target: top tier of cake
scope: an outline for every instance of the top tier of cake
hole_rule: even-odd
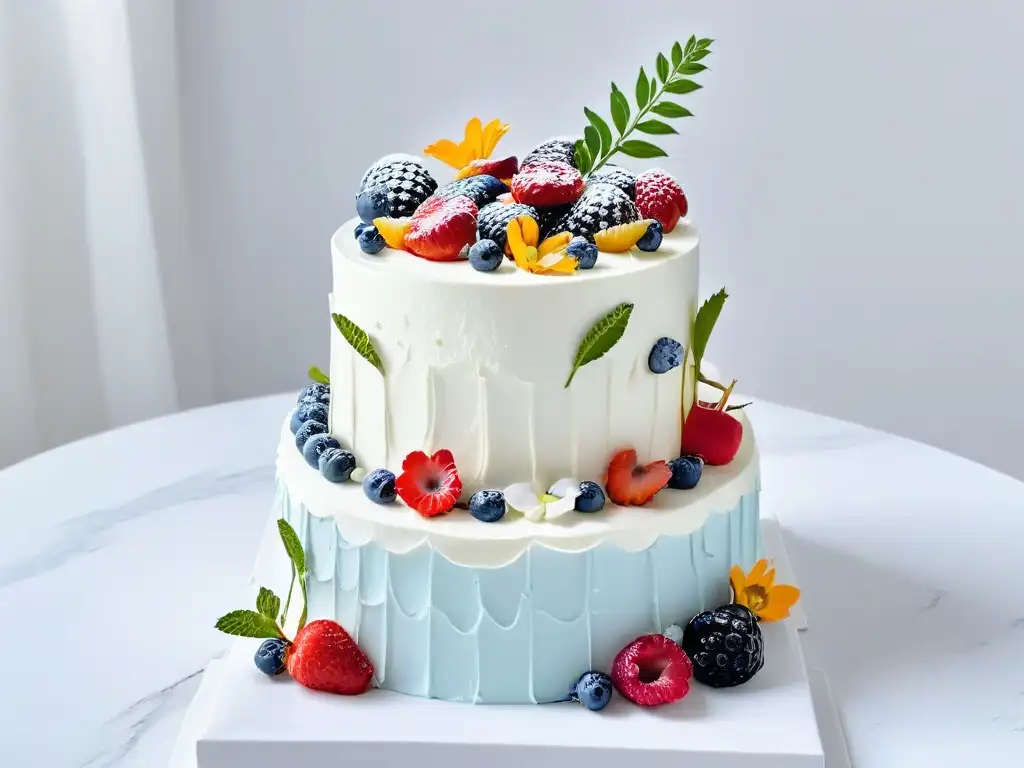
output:
[[[678,455],[681,427],[682,365],[658,376],[650,371],[647,359],[656,340],[668,336],[688,348],[698,286],[698,240],[696,230],[683,221],[655,253],[601,254],[594,268],[563,277],[534,275],[506,263],[495,272],[482,274],[461,263],[433,263],[403,251],[385,249],[375,256],[360,252],[353,235],[356,219],[345,223],[332,237],[333,275],[332,312],[343,314],[369,335],[383,363],[383,375],[354,351],[332,324],[330,432],[355,452],[362,467],[399,470],[405,456],[415,450],[451,449],[467,490],[531,481],[545,487],[558,478],[601,479],[616,448],[635,447],[642,462]],[[624,301],[635,305],[622,339],[601,358],[579,369],[569,387],[565,387],[580,343],[597,321]]]

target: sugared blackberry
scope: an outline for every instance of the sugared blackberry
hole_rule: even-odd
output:
[[[487,239],[493,240],[498,246],[504,249],[507,241],[506,229],[509,222],[514,218],[524,215],[530,216],[539,221],[538,211],[530,206],[518,203],[506,204],[499,202],[494,202],[480,208],[477,220],[478,237],[482,240]]]
[[[614,165],[604,165],[589,176],[588,183],[592,184],[601,183],[607,183],[616,186],[628,195],[630,199],[635,199],[636,191],[636,174],[623,167]]]
[[[581,198],[574,204],[563,223],[559,222],[560,231],[568,231],[575,235],[590,237],[596,232],[615,226],[639,220],[640,214],[634,202],[618,187],[606,183],[588,184]]]
[[[410,216],[420,204],[436,190],[437,183],[425,167],[414,158],[407,155],[389,155],[377,161],[365,173],[360,184],[359,192],[381,185],[386,186],[389,209],[387,215],[394,217]]]
[[[564,228],[558,229],[563,224],[574,204],[570,203],[565,205],[543,207],[537,209],[539,216],[538,222],[539,222],[542,239],[554,234],[564,231],[569,231]]]
[[[478,175],[452,181],[440,188],[434,193],[434,197],[443,198],[463,195],[472,199],[477,206],[481,208],[486,205],[495,201],[499,195],[509,191],[508,186],[495,177],[487,175]]]
[[[731,604],[697,614],[686,626],[682,645],[683,649],[693,664],[695,678],[700,682],[713,687],[732,687],[748,682],[763,666],[764,662],[762,634],[754,614],[745,607],[737,604]]]
[[[575,140],[568,138],[553,138],[541,143],[527,154],[520,163],[520,169],[537,160],[547,160],[565,163],[576,169],[575,152]]]

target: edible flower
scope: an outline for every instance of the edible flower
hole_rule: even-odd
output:
[[[793,585],[775,584],[775,568],[769,569],[768,560],[760,559],[746,576],[741,567],[734,564],[730,572],[730,582],[734,595],[734,602],[746,607],[754,613],[760,621],[769,622],[788,618],[791,607],[796,604],[800,596],[800,590]]]
[[[443,448],[428,456],[423,451],[415,451],[409,454],[403,462],[401,475],[397,478],[396,487],[397,493],[406,504],[425,517],[431,517],[447,513],[455,506],[462,491],[462,483],[457,470],[452,452]]]
[[[479,117],[473,117],[466,123],[465,136],[461,144],[448,139],[442,139],[424,148],[424,154],[433,157],[458,170],[477,160],[489,158],[499,141],[509,131],[510,126],[495,118],[484,127]]]
[[[530,216],[520,216],[510,220],[506,228],[507,243],[516,264],[519,268],[534,274],[574,274],[578,266],[577,260],[567,255],[566,249],[571,239],[571,234],[566,232],[551,236],[539,243],[539,227],[537,221]]]
[[[539,491],[532,483],[519,483],[510,485],[503,490],[506,504],[534,522],[558,518],[574,509],[577,498],[580,494],[579,482],[570,478],[565,478],[556,482],[545,492]]]

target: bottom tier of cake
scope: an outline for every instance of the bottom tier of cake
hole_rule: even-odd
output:
[[[608,542],[582,552],[562,552],[535,544],[512,562],[494,569],[454,564],[426,543],[404,554],[391,553],[373,541],[357,546],[344,539],[333,517],[317,517],[280,482],[275,511],[297,529],[307,551],[309,616],[332,618],[348,629],[375,664],[378,687],[417,696],[476,703],[543,703],[564,700],[571,685],[585,670],[608,670],[616,653],[635,637],[681,623],[703,610],[729,601],[728,573],[734,563],[748,570],[761,555],[757,489],[746,492],[731,509],[712,512],[700,528],[685,535],[661,535],[648,548],[630,552]]]

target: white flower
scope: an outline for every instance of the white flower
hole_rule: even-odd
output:
[[[564,478],[553,484],[546,492],[539,490],[532,483],[516,483],[505,488],[503,492],[507,505],[535,522],[557,518],[573,510],[580,491],[578,482],[570,478]]]
[[[682,644],[684,632],[682,628],[674,624],[667,627],[664,632],[664,636],[668,638],[678,645]]]

